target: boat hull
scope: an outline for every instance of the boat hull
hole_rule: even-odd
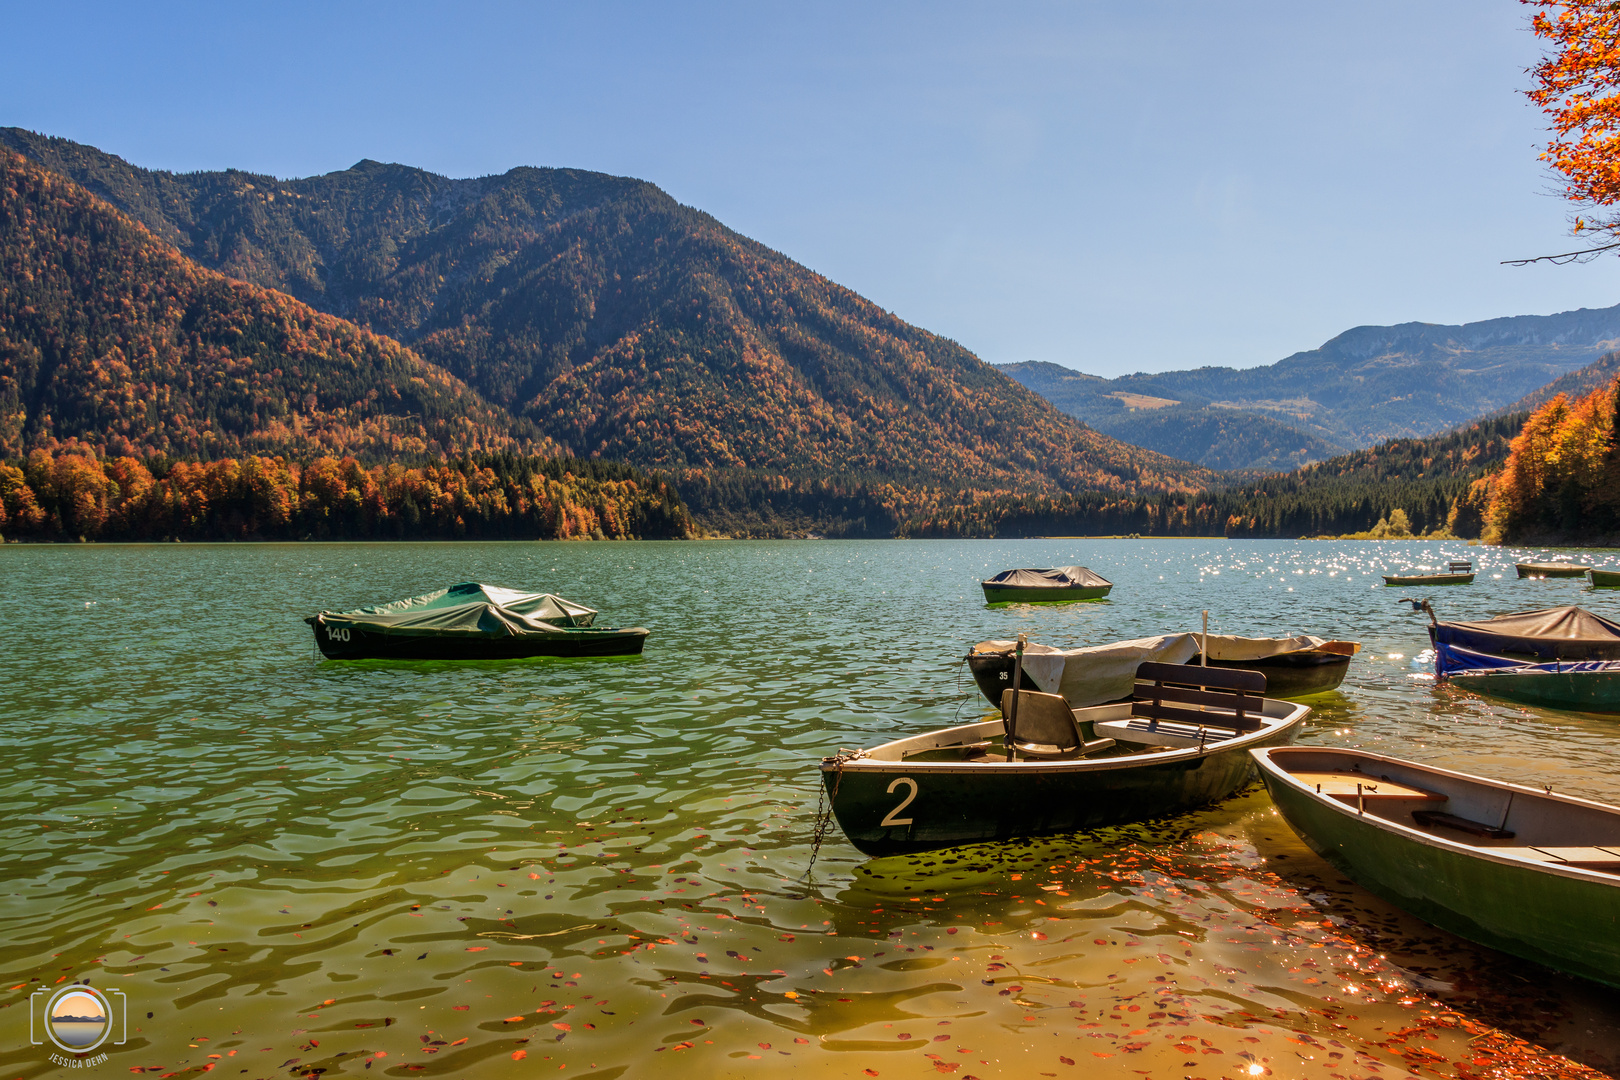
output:
[[[1468,940],[1607,985],[1620,986],[1620,881],[1606,882],[1484,859],[1446,844],[1379,826],[1373,815],[1359,816],[1352,805],[1326,803],[1289,783],[1274,766],[1261,768],[1260,775],[1284,819],[1306,844],[1367,890],[1429,922]]]
[[[1592,586],[1605,588],[1620,587],[1620,571],[1608,570],[1600,570],[1594,568],[1589,573]]]
[[[1579,711],[1620,713],[1620,672],[1599,671],[1545,672],[1517,672],[1506,670],[1475,674],[1453,673],[1448,680],[1464,689],[1484,695],[1546,707]]]
[[[949,765],[896,761],[822,762],[823,781],[836,819],[851,843],[866,856],[881,857],[983,842],[1065,834],[1173,815],[1223,800],[1253,781],[1255,769],[1248,747],[1284,745],[1294,740],[1309,710],[1301,707],[1297,720],[1243,740],[1243,745],[1186,752],[1161,763],[1133,763],[1133,758],[1106,758],[1037,763]]]
[[[1420,575],[1385,575],[1383,579],[1386,586],[1394,587],[1417,586],[1443,586],[1472,584],[1475,577],[1473,573],[1461,574],[1451,574]]]
[[[1209,666],[1259,671],[1267,676],[1266,697],[1288,699],[1323,693],[1338,688],[1347,672],[1352,657],[1342,654],[1310,651],[1242,661],[1211,660]],[[1013,661],[1010,653],[972,653],[967,660],[969,671],[985,699],[993,706],[999,707],[1002,691],[1010,687]],[[1059,687],[1041,687],[1026,668],[1021,678],[1022,688],[1040,692],[1060,693]],[[1195,656],[1189,663],[1195,665],[1199,662]]]
[[[1042,603],[1106,599],[1113,585],[1093,586],[1052,586],[1048,587],[1004,586],[989,582],[980,582],[987,603]]]
[[[1515,564],[1518,578],[1570,578],[1586,576],[1591,568],[1583,565],[1567,564]]]
[[[384,634],[349,626],[333,627],[314,617],[310,621],[318,649],[326,659],[467,660],[523,659],[537,657],[586,658],[641,655],[649,631],[642,628],[584,628],[558,631],[554,634],[533,634],[495,638],[474,635]]]
[[[1322,652],[1313,650],[1248,660],[1210,660],[1208,666],[1259,671],[1266,676],[1266,696],[1271,698],[1290,699],[1328,692],[1340,686],[1348,670],[1352,657],[1344,654]],[[1200,662],[1196,657],[1188,663],[1195,665]]]

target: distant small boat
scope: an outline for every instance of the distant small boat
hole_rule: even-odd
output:
[[[1612,987],[1620,987],[1620,808],[1355,750],[1286,746],[1252,751],[1267,789],[1289,826],[1314,850],[1368,890],[1435,925],[1480,944]]]
[[[521,592],[468,581],[424,595],[343,612],[324,611],[304,619],[313,629],[317,646],[327,659],[465,660],[640,655],[649,631],[643,628],[604,628],[592,626],[597,611],[550,594]]]
[[[1022,661],[1025,684],[1046,692],[1061,694],[1076,708],[1128,699],[1134,689],[1136,666],[1144,661],[1197,664],[1201,655],[1199,632],[1130,640],[1069,650],[1031,643],[1026,648]],[[1326,692],[1340,685],[1360,644],[1305,635],[1283,638],[1254,638],[1209,634],[1209,667],[1256,670],[1266,675],[1268,697],[1286,699]],[[998,705],[1002,691],[1011,684],[1015,645],[1011,640],[990,640],[975,645],[966,660],[981,694],[993,705]]]
[[[1386,586],[1439,586],[1472,584],[1475,576],[1471,563],[1467,561],[1454,561],[1449,563],[1448,572],[1432,574],[1387,575],[1382,577]]]
[[[1589,572],[1591,584],[1595,587],[1620,587],[1620,570],[1592,568]]]
[[[1254,767],[1248,748],[1292,742],[1310,713],[1309,707],[1262,697],[1266,679],[1257,672],[1146,663],[1137,670],[1138,688],[1134,701],[1074,710],[1060,696],[1009,687],[1003,696],[1002,718],[939,730],[824,759],[819,766],[834,818],[855,847],[869,856],[884,856],[987,841],[1067,833],[1173,814],[1222,800],[1252,780]]]
[[[987,603],[1033,603],[1101,599],[1109,594],[1113,584],[1083,566],[1071,566],[1059,568],[1006,570],[980,583]]]
[[[1565,562],[1527,562],[1514,564],[1519,578],[1526,579],[1581,577],[1587,575],[1592,567]]]

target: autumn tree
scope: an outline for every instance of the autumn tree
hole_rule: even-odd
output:
[[[1537,9],[1531,19],[1532,30],[1552,50],[1530,70],[1534,84],[1525,94],[1549,116],[1552,135],[1540,156],[1563,180],[1565,197],[1578,207],[1572,224],[1576,235],[1593,237],[1593,246],[1576,251],[1513,262],[1572,261],[1620,248],[1620,5],[1611,0],[1522,0]]]

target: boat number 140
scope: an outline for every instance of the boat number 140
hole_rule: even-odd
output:
[[[886,791],[892,794],[902,786],[909,787],[909,792],[906,796],[880,823],[880,827],[911,825],[914,819],[908,817],[902,818],[897,816],[911,804],[918,792],[918,786],[915,780],[908,777],[901,777],[892,781]]]
[[[350,641],[350,632],[348,628],[342,628],[327,626],[327,631],[329,636],[329,640],[336,641],[340,640],[346,642]]]

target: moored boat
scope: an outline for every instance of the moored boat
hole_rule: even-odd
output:
[[[1594,568],[1590,568],[1589,575],[1592,586],[1605,588],[1620,587],[1620,570]]]
[[[987,603],[1036,603],[1103,599],[1111,592],[1112,583],[1082,566],[1055,568],[1006,570],[980,583]]]
[[[463,660],[544,657],[594,657],[640,655],[649,631],[643,628],[594,627],[595,610],[551,594],[528,593],[470,582],[403,600],[341,612],[323,611],[304,620],[312,627],[318,649],[327,659]]]
[[[1587,575],[1592,567],[1566,562],[1527,562],[1514,564],[1519,578],[1526,579],[1581,577]]]
[[[823,759],[821,769],[833,816],[854,846],[867,855],[883,856],[986,841],[1067,833],[1177,813],[1224,799],[1253,779],[1249,748],[1292,742],[1309,714],[1308,706],[1263,697],[1265,678],[1254,672],[1144,662],[1139,668],[1136,700],[1072,710],[1061,696],[1010,687],[1004,694],[1001,718],[934,731]]]
[[[1339,687],[1360,644],[1305,635],[1280,638],[1251,638],[1228,635],[1189,633],[1130,640],[1069,650],[1030,643],[1023,655],[1023,679],[1041,691],[1062,694],[1074,708],[1129,699],[1134,689],[1136,665],[1145,661],[1198,664],[1202,653],[1199,641],[1207,636],[1210,667],[1259,670],[1266,675],[1269,697],[1287,699],[1326,692]],[[986,700],[998,706],[1001,693],[1011,684],[1015,644],[1007,640],[990,640],[976,644],[967,657],[968,667]]]
[[[1620,987],[1620,808],[1355,750],[1289,746],[1257,749],[1253,754],[1268,790],[1288,824],[1311,847],[1363,887],[1435,925],[1486,946],[1613,987]]]
[[[1466,622],[1439,622],[1425,600],[1417,603],[1431,615],[1429,633],[1436,652],[1436,673],[1441,676],[1481,666],[1478,654],[1523,663],[1554,661],[1620,660],[1620,625],[1573,605],[1507,614],[1485,620]]]
[[[1451,561],[1445,573],[1395,575],[1383,575],[1385,586],[1443,586],[1472,584],[1475,576],[1471,563],[1467,561]]]

